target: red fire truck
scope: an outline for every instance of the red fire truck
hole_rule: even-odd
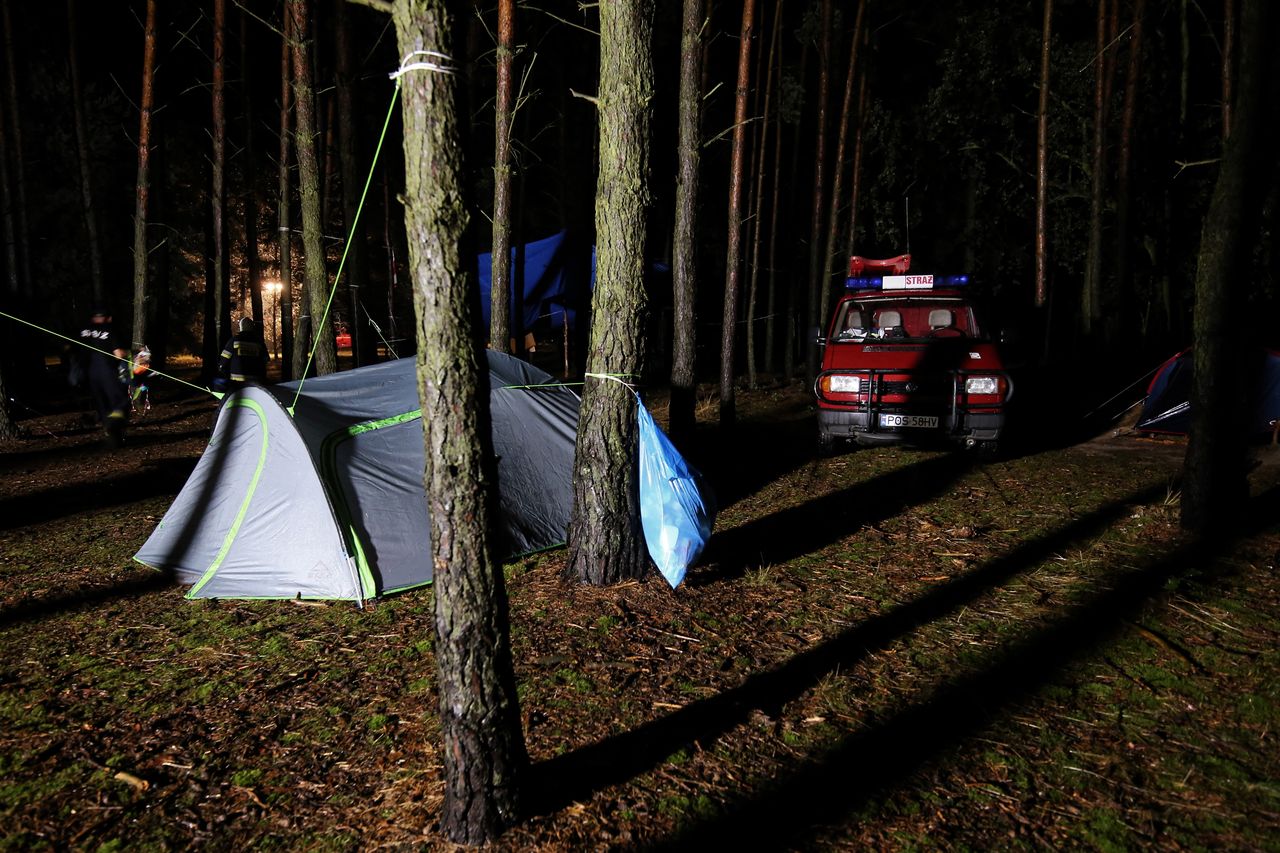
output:
[[[942,441],[993,452],[1005,426],[1005,409],[1014,389],[993,340],[981,326],[979,313],[966,295],[967,275],[910,274],[910,254],[882,260],[852,257],[844,295],[838,300],[825,336],[817,340],[823,348],[821,370],[816,379],[819,448],[830,453],[839,440],[864,445],[905,442],[924,444]]]

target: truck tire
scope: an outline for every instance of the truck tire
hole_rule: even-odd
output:
[[[833,455],[835,447],[835,441],[833,436],[829,433],[819,428],[818,433],[818,451],[820,456],[829,456]]]

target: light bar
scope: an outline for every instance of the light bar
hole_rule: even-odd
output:
[[[931,275],[895,275],[878,277],[848,277],[845,282],[846,289],[855,290],[877,289],[890,290],[924,290],[965,286],[971,281],[968,275],[935,276]]]

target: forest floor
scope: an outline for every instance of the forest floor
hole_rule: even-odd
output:
[[[498,841],[498,849],[776,849],[1049,848],[1274,849],[1280,834],[1280,449],[1259,447],[1252,505],[1238,532],[1194,542],[1177,529],[1182,444],[1115,433],[1067,443],[1025,429],[1006,455],[985,462],[964,453],[887,447],[816,457],[810,395],[796,386],[739,393],[740,427],[730,439],[717,438],[708,400],[697,459],[716,491],[721,513],[707,555],[674,592],[655,572],[645,582],[591,589],[563,578],[563,549],[508,565],[513,648],[530,765],[525,818]],[[30,437],[0,445],[0,850],[449,848],[437,831],[442,792],[430,588],[355,607],[349,603],[189,600],[171,579],[131,561],[203,451],[214,414],[213,401],[172,393],[132,425],[124,450],[103,449],[90,416],[50,402],[22,422]]]

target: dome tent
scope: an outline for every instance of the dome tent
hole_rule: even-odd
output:
[[[427,508],[423,486],[424,452],[414,359],[402,359],[307,380],[298,396],[298,383],[240,389],[225,398],[211,441],[185,485],[135,559],[146,566],[173,571],[182,582],[192,584],[188,598],[283,598],[363,600],[430,583],[432,576]],[[546,373],[522,361],[487,350],[494,452],[498,458],[500,554],[510,557],[563,544],[573,497],[571,478],[579,404],[579,396]]]

